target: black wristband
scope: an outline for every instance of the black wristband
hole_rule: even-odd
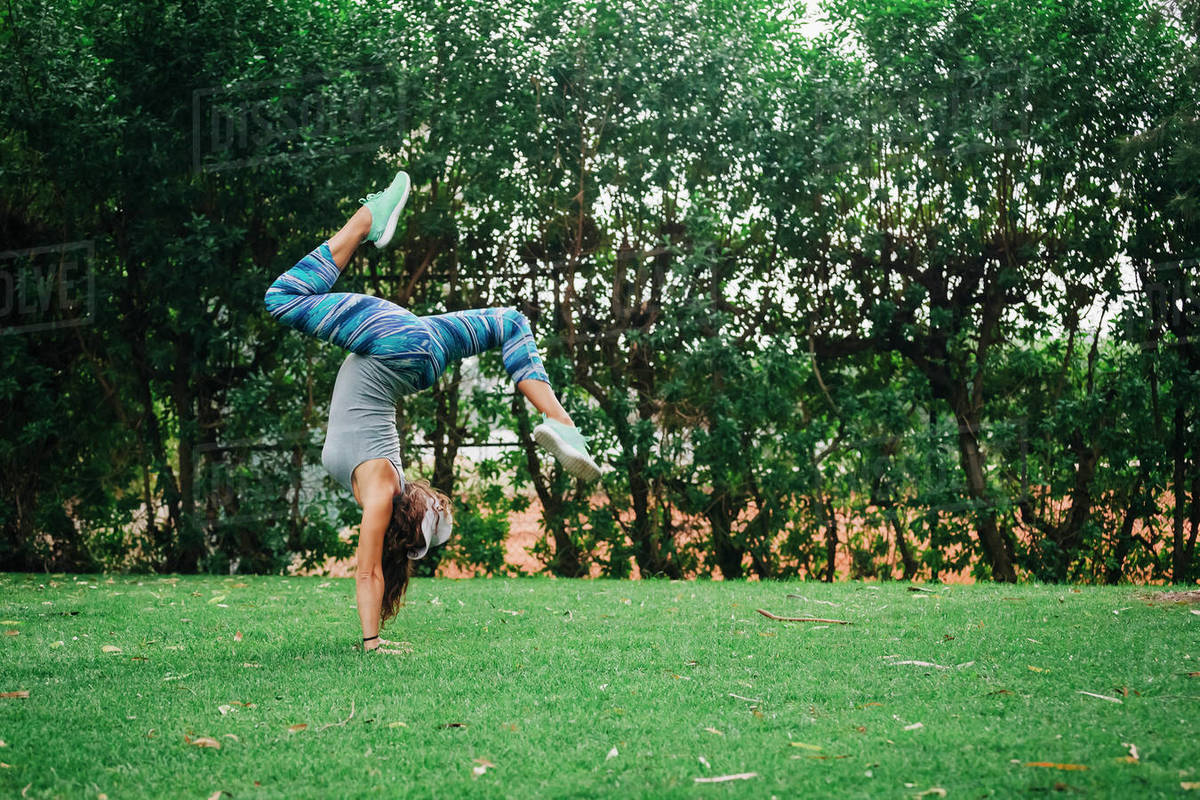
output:
[[[364,637],[363,640],[365,642],[370,640],[371,639],[376,639],[380,637],[376,634],[375,636],[369,637]]]

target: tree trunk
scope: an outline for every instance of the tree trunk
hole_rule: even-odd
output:
[[[1186,419],[1182,398],[1178,398],[1176,402],[1172,448],[1173,470],[1173,494],[1174,498],[1173,519],[1172,579],[1176,584],[1188,581],[1189,563],[1184,537],[1184,529],[1186,497],[1185,481],[1186,465]]]
[[[512,409],[518,425],[518,433],[526,458],[526,463],[532,479],[536,493],[542,506],[543,521],[554,542],[554,555],[546,565],[552,574],[563,577],[587,577],[588,569],[581,559],[580,554],[566,527],[566,520],[563,512],[564,504],[561,494],[553,491],[541,474],[538,450],[532,436],[532,426],[522,396],[517,392],[513,398]]]
[[[977,525],[977,534],[995,581],[1016,583],[1016,574],[1011,555],[998,526],[994,504],[986,485],[984,456],[978,445],[979,420],[972,414],[957,414],[960,423],[958,438],[960,461],[966,477],[968,493],[975,504],[980,515]]]

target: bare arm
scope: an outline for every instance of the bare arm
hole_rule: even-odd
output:
[[[364,638],[379,634],[382,600],[384,592],[384,578],[381,564],[383,540],[389,521],[392,509],[391,498],[383,495],[374,495],[364,501],[357,555],[356,578],[356,600]],[[377,638],[364,644],[365,649],[373,649],[381,644]]]

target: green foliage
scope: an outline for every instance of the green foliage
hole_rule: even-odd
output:
[[[92,310],[48,300],[29,314],[6,302],[0,339],[0,561],[6,568],[278,572],[353,552],[339,534],[358,520],[354,501],[319,468],[322,424],[342,352],[278,326],[261,309],[264,288],[355,209],[355,200],[403,164],[415,181],[396,248],[356,255],[338,288],[383,295],[421,314],[503,304],[529,316],[558,393],[610,469],[597,487],[582,487],[538,453],[528,434],[537,421],[515,395],[495,353],[448,371],[435,389],[404,401],[397,420],[410,468],[457,497],[457,541],[420,566],[427,573],[444,557],[465,568],[501,574],[508,515],[536,499],[544,517],[534,554],[553,575],[895,577],[936,579],[962,571],[1003,580],[1187,580],[1200,575],[1200,405],[1196,259],[1200,254],[1198,3],[1185,0],[1175,21],[1139,0],[961,2],[828,0],[825,32],[806,38],[794,9],[766,2],[632,3],[362,3],[342,9],[283,0],[263,7],[216,0],[191,5],[19,0],[0,10],[0,231],[6,251],[88,242],[82,297]],[[11,257],[0,262],[5,286],[47,274]],[[505,442],[500,456],[466,459],[475,444]]]

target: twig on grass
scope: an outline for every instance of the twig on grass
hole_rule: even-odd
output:
[[[320,732],[331,726],[345,726],[348,721],[354,716],[355,710],[354,702],[352,699],[350,715],[346,719],[339,722],[327,724],[316,730]]]
[[[849,625],[854,623],[845,620],[805,617],[782,617],[762,609],[756,609],[757,612],[770,619],[779,621],[796,622],[811,622],[835,624]]]

